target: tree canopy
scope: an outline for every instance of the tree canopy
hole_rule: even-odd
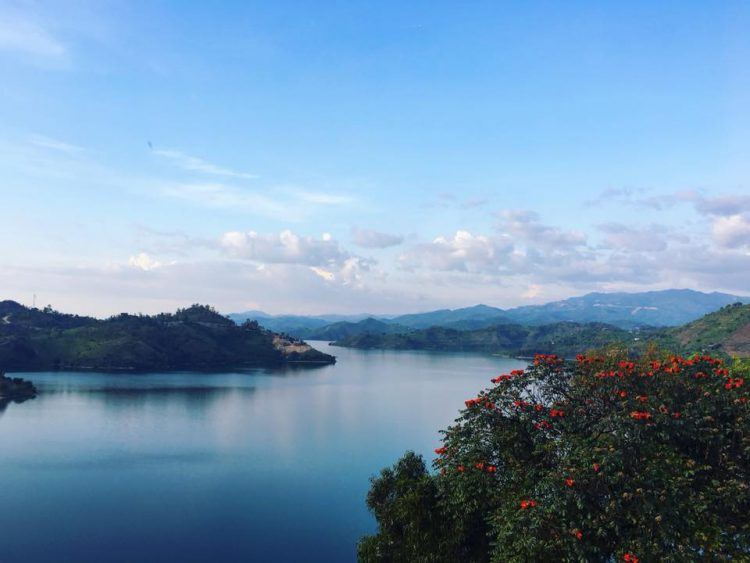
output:
[[[686,358],[652,350],[634,360],[617,351],[577,356],[576,361],[565,361],[553,355],[537,355],[530,367],[493,377],[491,387],[468,399],[455,424],[446,430],[431,473],[421,457],[411,452],[374,479],[366,502],[379,523],[377,533],[361,540],[358,551],[361,561],[665,561],[750,559],[750,431],[745,381],[749,364],[702,355]]]

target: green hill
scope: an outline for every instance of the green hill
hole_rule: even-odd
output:
[[[704,350],[717,350],[733,356],[746,357],[750,356],[750,305],[735,304],[724,307],[697,320],[667,332],[667,338],[677,343],[680,347],[689,349],[693,351]]]
[[[744,357],[750,356],[750,305],[732,304],[724,307],[697,320],[677,328],[648,328],[636,330],[628,330],[604,323],[586,323],[562,322],[536,326],[505,324],[473,330],[461,330],[439,327],[393,334],[362,334],[349,336],[333,343],[338,346],[364,348],[459,351],[472,351],[525,356],[537,353],[555,353],[566,357],[592,349],[615,345],[635,351],[642,350],[651,342],[673,351],[688,354],[694,352],[709,351]]]
[[[599,323],[577,323],[563,322],[547,325],[530,327],[516,324],[507,324],[467,331],[436,327],[399,334],[367,334],[349,337],[333,343],[338,346],[361,348],[400,349],[446,351],[470,351],[514,355],[532,355],[536,353],[556,353],[562,355],[570,355],[589,349],[616,343],[629,347],[637,345],[638,334],[612,326]]]
[[[405,327],[400,325],[391,324],[372,318],[368,318],[361,321],[353,323],[344,321],[333,323],[323,327],[313,330],[307,332],[306,338],[313,340],[326,340],[330,341],[353,337],[364,334],[383,334],[403,332],[409,330]]]
[[[335,358],[314,349],[302,342],[289,339],[260,327],[257,323],[247,322],[240,326],[208,307],[197,305],[169,314],[150,316],[123,314],[104,320],[62,314],[48,309],[41,311],[24,307],[14,302],[0,302],[0,370],[90,369],[115,370],[156,370],[233,368],[261,365],[275,365],[293,362],[333,363]]]

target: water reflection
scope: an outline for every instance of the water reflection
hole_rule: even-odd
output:
[[[241,561],[353,561],[356,540],[374,525],[363,504],[370,476],[411,448],[430,456],[439,438],[438,430],[451,422],[466,397],[472,396],[500,371],[521,367],[518,361],[465,354],[431,354],[404,352],[364,352],[336,348],[337,365],[219,373],[138,374],[24,373],[40,389],[37,399],[7,410],[0,424],[0,478],[4,485],[0,510],[0,561]]]
[[[11,403],[20,404],[25,402],[31,400],[35,399],[37,397],[23,397],[25,398],[7,399],[0,399],[0,416],[2,416],[5,411]]]

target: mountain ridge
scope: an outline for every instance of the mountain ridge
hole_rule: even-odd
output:
[[[367,334],[353,335],[332,343],[336,346],[369,349],[470,351],[519,356],[530,356],[538,353],[568,356],[586,352],[591,349],[614,346],[638,352],[653,344],[676,353],[719,352],[729,356],[750,357],[750,306],[737,303],[725,306],[696,320],[679,327],[655,327],[628,330],[603,323],[578,323],[566,321],[544,325],[503,324],[476,330],[461,331],[442,327],[434,327],[396,334]]]
[[[325,320],[333,316],[322,315],[309,317],[288,315],[274,316],[258,311],[254,319],[268,329],[290,334],[299,338],[316,338],[331,324],[345,322],[356,324],[369,317],[386,324],[399,325],[411,330],[436,326],[465,330],[486,328],[490,326],[508,323],[514,323],[533,326],[561,322],[600,322],[626,329],[655,326],[680,326],[729,304],[742,301],[750,302],[750,298],[717,292],[706,293],[688,289],[672,289],[636,293],[618,292],[607,293],[596,292],[539,305],[531,305],[502,309],[483,304],[454,309],[447,309],[399,315],[353,315],[331,322]],[[251,318],[248,313],[228,315],[235,320]],[[357,327],[348,327],[347,331],[357,332]],[[337,330],[344,330],[340,324]]]

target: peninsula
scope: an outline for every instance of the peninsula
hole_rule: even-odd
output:
[[[264,329],[252,320],[239,325],[207,306],[196,305],[170,313],[159,314],[154,316],[122,314],[104,320],[60,313],[49,308],[42,309],[29,308],[12,301],[2,301],[0,307],[0,369],[22,371],[63,369],[116,370],[209,370],[292,364],[335,364],[335,357],[316,350],[304,342]]]

